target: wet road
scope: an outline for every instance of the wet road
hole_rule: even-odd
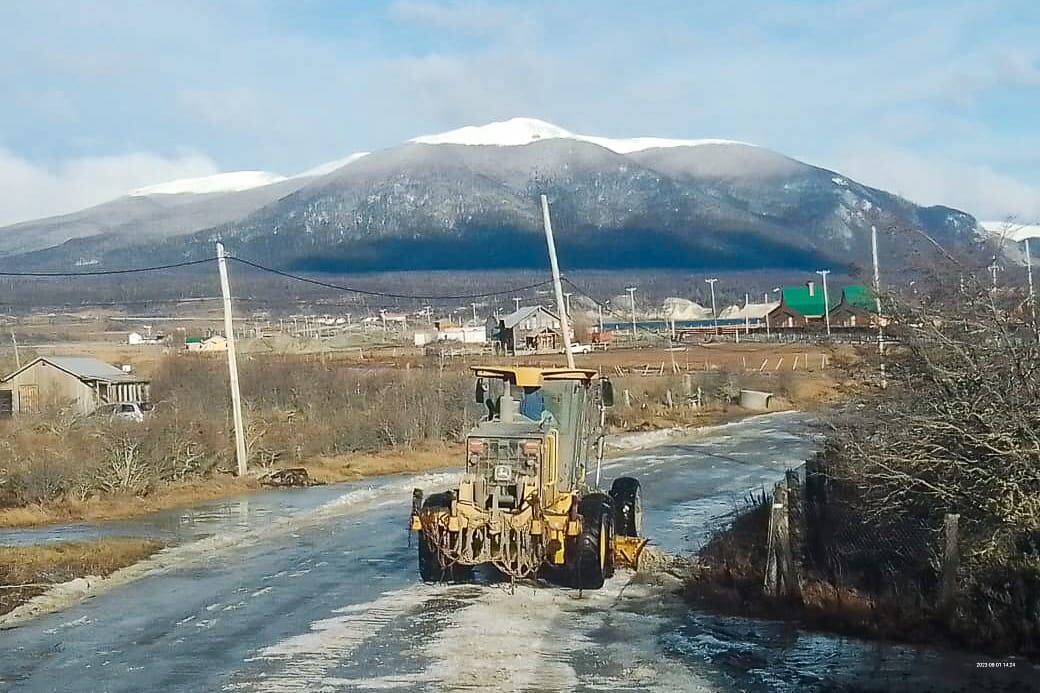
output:
[[[1020,663],[1015,669],[979,673],[971,656],[889,646],[802,632],[787,625],[691,612],[666,591],[621,572],[601,590],[579,596],[571,590],[497,585],[423,585],[416,576],[415,553],[404,530],[411,489],[416,485],[432,491],[451,486],[453,473],[385,478],[373,483],[275,493],[120,525],[76,526],[81,536],[99,532],[159,534],[185,542],[134,569],[134,579],[61,611],[0,633],[0,690],[137,691],[493,690],[506,691],[596,691],[805,690],[853,687],[857,690],[984,690],[1006,682],[1024,684],[1040,677],[1038,670]],[[697,441],[634,452],[610,461],[604,468],[605,486],[614,475],[635,475],[643,481],[646,530],[660,548],[675,552],[693,552],[749,492],[764,487],[807,457],[813,444],[800,415],[785,413],[720,427]],[[0,534],[0,543],[65,537],[49,531]]]

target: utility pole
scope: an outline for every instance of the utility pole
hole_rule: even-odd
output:
[[[569,316],[571,310],[571,304],[570,297],[573,295],[572,292],[565,292],[564,294],[565,300],[566,310]]]
[[[228,362],[232,402],[232,409],[235,434],[237,469],[238,476],[245,476],[247,469],[246,450],[238,372],[233,323],[231,295],[227,269],[225,249],[222,243],[217,243],[217,252],[219,273],[223,300],[224,320],[227,345]]]
[[[719,331],[718,327],[715,288],[715,283],[719,280],[716,278],[710,278],[705,280],[710,286],[711,294],[712,315],[713,315],[714,334],[718,337]]]
[[[745,295],[745,334],[749,336],[750,330],[749,302],[749,295],[747,292]]]
[[[597,303],[598,313],[598,324],[599,332],[602,336],[603,330],[603,308],[602,304]]]
[[[557,307],[560,313],[561,327],[563,334],[564,347],[568,368],[575,368],[569,329],[569,322],[565,304],[550,216],[547,196],[542,194],[540,199],[543,213],[543,221],[553,277],[554,290]]]
[[[997,287],[997,273],[999,269],[996,256],[994,256],[992,264],[987,268],[991,271],[992,279],[992,290],[995,294]]]
[[[826,328],[826,332],[829,338],[831,334],[831,327],[829,313],[830,308],[828,291],[827,276],[830,272],[830,270],[820,270],[815,272],[820,275],[823,281],[824,303],[824,313]]]
[[[477,308],[478,303],[475,302],[471,303],[471,304],[473,312],[473,320],[474,324],[478,324],[477,309]]]
[[[1026,262],[1028,282],[1029,299],[1034,327],[1036,329],[1036,310],[1032,267],[1029,238],[1025,238],[1025,244]]]
[[[873,287],[876,303],[876,310],[878,326],[878,344],[881,384],[882,389],[887,388],[887,382],[884,358],[884,343],[883,324],[881,306],[881,297],[880,280],[876,226],[871,226],[871,236],[873,271]]]
[[[424,311],[426,315],[427,319],[428,325],[432,325],[432,306],[426,305],[428,306],[424,306]]]
[[[11,335],[14,351],[16,362],[16,369],[21,369],[20,359],[20,355],[17,340],[13,328],[11,331]]]
[[[636,314],[635,309],[634,294],[637,289],[636,287],[629,287],[625,289],[629,293],[630,299],[632,334],[632,340],[635,341],[636,333]]]
[[[514,297],[513,300],[515,303],[515,311],[519,311],[522,298],[520,297]]]

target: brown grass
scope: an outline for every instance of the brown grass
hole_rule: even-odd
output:
[[[44,504],[4,509],[0,510],[0,527],[21,527],[82,520],[111,520],[126,519],[164,510],[188,506],[193,504],[254,491],[261,487],[255,478],[216,477],[207,479],[198,479],[170,484],[145,497],[126,494],[100,496],[83,501],[66,499]]]
[[[463,446],[455,444],[443,444],[429,446],[408,451],[398,450],[364,454],[349,454],[318,458],[303,464],[312,478],[321,483],[332,483],[355,480],[376,475],[419,472],[463,465]]]
[[[111,537],[91,541],[55,543],[22,547],[0,547],[0,614],[6,613],[20,604],[45,591],[50,585],[89,575],[105,577],[119,569],[144,559],[162,547],[161,543],[152,539],[120,537]]]

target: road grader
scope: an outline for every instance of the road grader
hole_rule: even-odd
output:
[[[544,578],[558,584],[584,589],[599,589],[618,564],[635,567],[647,540],[640,538],[642,515],[639,481],[628,476],[616,479],[607,493],[598,488],[606,411],[613,403],[612,383],[592,370],[574,368],[474,367],[476,400],[487,410],[481,421],[468,433],[465,443],[465,471],[457,488],[424,497],[421,489],[413,491],[411,529],[418,533],[418,566],[423,581],[468,581],[475,566],[489,565],[510,579]],[[588,481],[593,462],[596,466],[594,484]]]

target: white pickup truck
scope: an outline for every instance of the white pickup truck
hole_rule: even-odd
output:
[[[570,350],[572,354],[587,354],[592,352],[593,348],[590,344],[583,344],[572,342],[570,346]]]

